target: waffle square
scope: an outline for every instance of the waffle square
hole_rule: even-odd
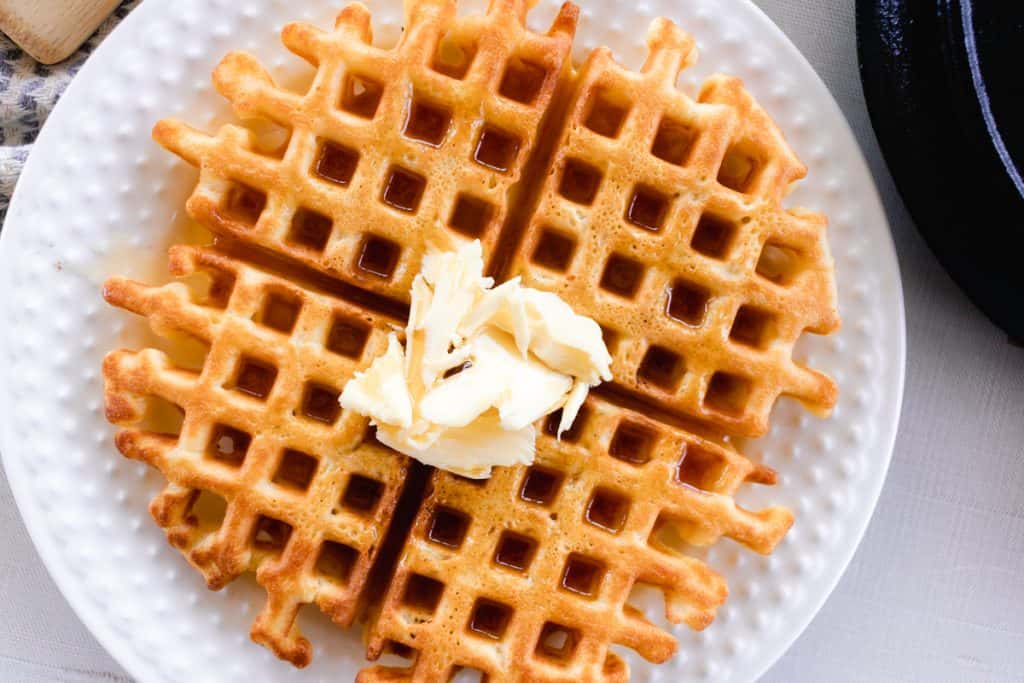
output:
[[[575,79],[561,130],[553,146],[533,212],[529,215],[508,275],[521,275],[526,285],[554,291],[601,324],[614,359],[612,370],[620,389],[679,414],[697,417],[726,433],[757,437],[767,430],[770,411],[779,394],[793,395],[816,412],[826,412],[836,401],[836,387],[829,377],[792,361],[793,346],[804,330],[827,334],[839,326],[832,264],[822,215],[781,206],[784,192],[806,172],[773,122],[735,78],[716,75],[704,83],[696,102],[674,86],[678,73],[696,60],[693,39],[666,19],[654,21],[648,36],[649,56],[640,73],[628,71],[614,61],[607,47],[594,50]]]
[[[370,568],[381,546],[408,469],[408,459],[367,438],[368,424],[364,417],[340,410],[336,397],[347,379],[385,349],[388,320],[343,300],[321,294],[210,249],[178,246],[170,250],[170,272],[187,281],[152,288],[123,278],[109,279],[103,292],[110,303],[145,316],[156,333],[207,348],[204,355],[177,364],[160,350],[112,351],[104,361],[107,418],[121,427],[115,441],[122,454],[157,467],[169,481],[149,509],[170,540],[203,575],[211,588],[219,589],[246,571],[254,571],[268,598],[252,629],[252,638],[299,667],[310,662],[311,645],[299,632],[295,617],[302,604],[314,603],[340,625],[348,626],[359,612]],[[180,426],[152,421],[160,409],[177,417]]]
[[[498,469],[488,481],[473,481],[440,471],[434,473],[426,496],[410,532],[379,614],[371,626],[368,653],[372,660],[389,650],[413,658],[407,669],[377,665],[360,673],[359,683],[401,680],[447,680],[460,668],[478,669],[487,680],[627,680],[627,664],[608,648],[613,644],[628,646],[650,661],[663,662],[675,652],[676,640],[629,605],[629,595],[637,582],[653,586],[664,592],[667,619],[696,628],[708,626],[728,592],[724,579],[699,559],[679,552],[679,542],[705,548],[725,535],[760,553],[769,553],[793,522],[791,512],[780,507],[751,512],[737,506],[732,496],[744,481],[774,483],[775,474],[727,447],[591,397],[570,432],[556,440],[557,413],[542,426],[535,465]]]
[[[413,0],[406,3],[406,28],[397,46],[388,50],[371,45],[370,12],[360,3],[349,4],[338,16],[334,31],[326,32],[305,23],[287,24],[281,35],[286,47],[318,68],[310,89],[302,95],[281,88],[250,54],[231,52],[214,71],[214,84],[242,117],[267,119],[290,132],[286,144],[272,150],[261,148],[258,138],[246,129],[228,124],[211,137],[173,119],[158,122],[153,138],[201,170],[199,181],[186,207],[191,216],[215,232],[269,249],[379,294],[405,301],[427,243],[448,244],[478,237],[490,256],[510,208],[517,203],[520,179],[557,86],[568,70],[568,55],[579,9],[565,3],[544,36],[525,29],[528,0],[492,0],[486,14],[457,17],[454,0]]]

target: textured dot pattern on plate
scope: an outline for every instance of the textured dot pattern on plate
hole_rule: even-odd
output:
[[[169,539],[203,575],[211,588],[219,588],[250,570],[267,592],[267,602],[252,627],[252,637],[300,667],[309,664],[312,649],[295,622],[301,604],[314,603],[340,625],[349,625],[358,614],[369,573],[391,519],[408,467],[408,459],[366,438],[369,422],[358,414],[339,411],[338,394],[346,379],[384,349],[385,322],[346,302],[312,292],[215,251],[181,246],[171,248],[171,273],[190,280],[152,288],[123,278],[111,278],[103,290],[109,302],[145,316],[158,334],[176,337],[175,360],[157,349],[112,351],[104,361],[107,418],[123,427],[115,441],[122,454],[157,467],[170,481],[149,508]]]

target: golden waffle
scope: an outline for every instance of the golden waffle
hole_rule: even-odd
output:
[[[327,33],[305,23],[288,24],[281,34],[286,47],[318,68],[309,92],[300,95],[279,87],[251,54],[231,52],[214,71],[214,83],[241,116],[267,119],[291,131],[287,145],[275,151],[260,150],[257,138],[241,127],[225,126],[213,138],[174,120],[160,121],[154,129],[155,140],[201,169],[200,180],[187,204],[189,214],[212,230],[283,254],[379,294],[406,300],[427,242],[479,238],[489,256],[515,196],[513,192],[566,64],[579,10],[566,3],[545,36],[524,29],[528,0],[492,0],[485,16],[455,17],[455,0],[409,0],[403,37],[393,50],[371,46],[370,12],[358,2],[347,6],[338,16],[335,30]]]
[[[534,211],[529,218],[509,275],[523,275],[524,284],[557,292],[581,314],[594,318],[605,330],[617,384],[643,399],[702,419],[727,433],[757,436],[767,431],[769,413],[779,394],[793,395],[820,413],[835,403],[836,387],[828,377],[792,361],[793,344],[805,330],[827,334],[838,326],[834,280],[823,215],[781,208],[782,194],[806,172],[772,121],[734,77],[710,77],[695,102],[675,87],[678,72],[696,60],[693,40],[668,20],[658,19],[650,26],[648,59],[639,74],[616,64],[606,47],[591,52],[578,76]]]
[[[705,548],[725,535],[759,552],[768,554],[793,522],[791,512],[777,507],[751,513],[735,505],[732,495],[744,481],[774,483],[774,473],[729,449],[592,397],[560,442],[553,437],[559,415],[550,417],[537,441],[537,459],[533,467],[500,468],[484,483],[437,471],[414,523],[369,640],[369,657],[375,660],[386,648],[414,659],[408,669],[378,666],[362,671],[358,681],[446,681],[459,668],[479,669],[487,680],[569,681],[626,680],[629,669],[608,646],[623,644],[650,661],[662,662],[674,653],[677,641],[628,604],[635,583],[651,585],[664,592],[668,620],[701,629],[709,624],[728,593],[724,579],[698,559],[679,552],[678,541]]]
[[[220,588],[245,571],[253,571],[269,597],[251,630],[252,638],[298,666],[309,663],[312,649],[297,627],[296,616],[301,604],[314,603],[340,625],[349,625],[357,613],[368,573],[380,546],[405,479],[408,459],[366,438],[367,419],[341,410],[336,399],[346,380],[386,348],[386,321],[340,299],[313,292],[210,249],[173,247],[170,254],[171,273],[209,286],[198,296],[182,281],[154,288],[121,278],[109,279],[103,292],[109,302],[147,317],[156,333],[198,340],[209,349],[199,367],[178,367],[160,350],[114,351],[104,361],[107,419],[127,427],[115,439],[122,454],[158,467],[170,483],[151,503],[151,512],[170,540],[204,576],[212,589]],[[144,429],[147,416],[169,403],[184,413],[179,435]]]
[[[456,17],[454,0],[408,0],[404,35],[393,50],[371,46],[370,13],[359,3],[343,9],[332,32],[292,23],[282,31],[285,46],[317,67],[312,84],[303,95],[283,89],[249,54],[232,53],[216,68],[214,82],[240,115],[280,125],[288,139],[274,150],[248,129],[229,125],[210,136],[171,119],[156,124],[154,138],[201,170],[187,211],[216,233],[295,261],[352,286],[332,297],[244,263],[220,250],[174,248],[171,271],[182,277],[204,268],[216,273],[206,299],[195,300],[180,283],[154,289],[115,278],[105,291],[111,302],[147,316],[157,332],[181,331],[211,345],[197,373],[174,367],[160,351],[113,352],[106,362],[108,417],[118,424],[145,422],[152,396],[185,410],[180,437],[135,428],[117,435],[121,451],[158,466],[171,482],[151,508],[168,535],[215,588],[251,569],[268,592],[268,603],[253,627],[253,637],[300,666],[310,660],[310,646],[294,625],[298,606],[312,601],[343,626],[360,611],[368,575],[405,480],[407,460],[366,437],[366,420],[344,412],[328,427],[302,413],[324,411],[350,376],[384,350],[388,319],[367,311],[352,289],[405,302],[427,246],[480,238],[492,272],[555,293],[602,325],[614,360],[615,387],[588,401],[573,429],[558,442],[545,422],[534,467],[498,468],[486,483],[435,471],[368,631],[371,659],[389,648],[413,658],[407,668],[371,666],[359,680],[445,680],[459,668],[475,668],[494,680],[625,680],[629,671],[609,647],[621,644],[658,663],[672,655],[676,641],[629,604],[634,584],[650,584],[665,593],[667,619],[703,629],[728,594],[724,579],[686,548],[705,548],[726,535],[761,553],[769,553],[793,521],[787,509],[745,511],[732,498],[743,482],[773,483],[775,473],[694,432],[761,435],[776,397],[791,394],[819,412],[832,407],[836,390],[830,379],[792,361],[793,344],[804,330],[827,334],[839,325],[823,216],[782,207],[783,193],[805,173],[774,124],[734,78],[711,77],[694,100],[674,88],[676,76],[695,59],[692,39],[665,19],[651,25],[648,60],[640,73],[626,71],[602,47],[590,55],[577,75],[567,63],[578,10],[566,3],[544,36],[523,27],[529,0],[492,0],[485,16]],[[202,491],[227,501],[223,523],[208,521]],[[683,429],[680,414],[701,419],[699,430]],[[348,321],[335,336],[333,320]]]

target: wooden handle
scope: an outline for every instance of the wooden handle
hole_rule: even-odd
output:
[[[78,48],[113,10],[121,0],[0,0],[0,29],[28,54],[44,64],[53,64],[66,58]]]

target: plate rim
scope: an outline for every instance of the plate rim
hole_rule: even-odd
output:
[[[64,562],[58,556],[54,538],[44,530],[43,513],[37,506],[27,505],[28,485],[24,480],[29,474],[9,455],[13,447],[11,419],[2,419],[0,423],[0,458],[19,514],[47,573],[81,622],[108,654],[132,677],[141,681],[158,680],[153,669],[130,648],[121,645],[104,620],[85,604],[86,596],[83,584],[72,577]],[[129,28],[142,21],[143,11],[160,5],[143,0],[111,30],[87,58],[58,99],[35,139],[16,182],[0,232],[0,266],[6,271],[7,263],[14,258],[9,217],[18,215],[24,184],[23,179],[32,177],[40,155],[36,154],[41,142],[46,143],[60,123],[67,108],[66,101],[82,87],[83,77],[98,69],[98,55],[114,52],[118,44],[126,40]],[[0,412],[10,416],[10,397],[4,389],[9,383],[0,381]],[[0,333],[0,348],[9,348],[8,335]],[[6,313],[9,305],[7,297],[0,297],[0,310]]]
[[[795,57],[795,61],[812,87],[824,90],[831,114],[842,121],[842,134],[850,138],[856,151],[853,163],[861,167],[868,181],[868,192],[880,210],[880,215],[884,218],[886,242],[885,257],[889,260],[896,286],[893,290],[898,321],[897,330],[897,365],[896,390],[886,430],[884,466],[876,473],[869,493],[870,503],[869,512],[859,521],[854,534],[855,541],[843,549],[843,555],[828,583],[828,590],[822,592],[797,629],[793,630],[784,647],[772,658],[767,658],[754,680],[758,680],[788,652],[818,614],[834,592],[860,547],[869,526],[874,518],[880,496],[890,468],[902,413],[906,370],[906,311],[901,272],[890,222],[876,182],[863,150],[846,116],[828,87],[803,53],[782,29],[752,0],[741,0],[747,4],[767,31],[778,33]],[[856,20],[853,29],[856,33]]]
[[[799,82],[818,91],[829,109],[827,116],[843,122],[836,130],[849,141],[855,152],[846,162],[866,183],[865,198],[876,204],[883,222],[885,242],[881,246],[882,258],[889,262],[887,268],[874,268],[875,273],[891,275],[892,307],[896,315],[894,365],[894,391],[889,399],[881,401],[890,405],[878,427],[884,435],[879,439],[884,448],[884,463],[866,477],[863,501],[868,503],[865,514],[850,522],[852,543],[837,549],[839,561],[830,564],[825,571],[827,589],[811,600],[797,628],[779,641],[785,644],[762,659],[753,680],[759,679],[792,647],[831,596],[860,546],[874,514],[890,466],[902,411],[906,369],[906,319],[902,277],[888,216],[862,149],[845,115],[826,85],[800,50],[785,33],[753,0],[737,0],[735,11],[746,13],[785,47]],[[45,533],[42,509],[28,504],[27,473],[11,454],[14,446],[10,419],[0,421],[0,457],[20,516],[47,572],[77,616],[110,656],[133,677],[141,681],[159,680],[154,668],[139,657],[135,649],[124,645],[109,628],[99,612],[86,605],[87,586],[71,575],[65,561],[59,557],[52,534]],[[161,11],[170,12],[170,5],[144,0],[117,25],[88,58],[60,98],[38,135],[12,194],[7,216],[19,216],[20,198],[26,193],[21,180],[34,177],[40,141],[46,143],[65,117],[65,100],[82,88],[87,76],[99,68],[100,58],[117,51],[128,38],[130,30]],[[14,258],[10,228],[5,220],[0,236],[0,268]],[[10,399],[4,382],[0,384],[0,410],[10,415]],[[0,333],[0,346],[9,347],[9,336]],[[7,298],[3,296],[1,310],[8,310]]]

